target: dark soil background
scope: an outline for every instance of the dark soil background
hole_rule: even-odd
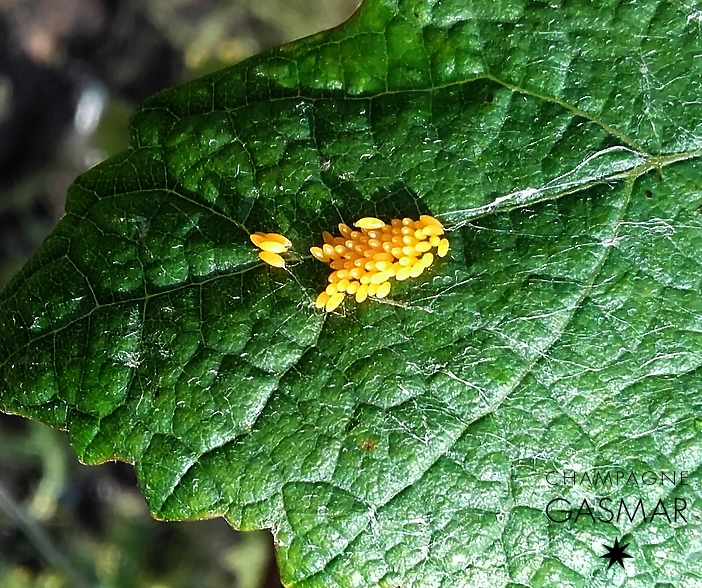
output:
[[[358,5],[355,0],[0,0],[0,289],[47,236],[64,211],[66,188],[79,173],[127,146],[127,118],[139,102],[155,92],[241,60],[264,49],[328,28],[345,20]],[[142,588],[249,588],[280,586],[269,532],[236,533],[223,520],[171,523],[153,521],[136,486],[133,467],[119,462],[88,467],[80,465],[62,433],[24,419],[0,414],[0,588]]]

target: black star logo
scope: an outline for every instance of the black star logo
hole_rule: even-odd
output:
[[[624,564],[623,560],[627,558],[632,558],[634,557],[624,552],[630,543],[619,545],[618,538],[616,538],[613,546],[603,545],[609,552],[599,557],[604,558],[609,558],[608,570],[616,561],[624,569]]]

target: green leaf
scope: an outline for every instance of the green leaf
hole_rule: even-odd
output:
[[[237,529],[271,528],[276,538],[283,581],[300,587],[359,586],[689,586],[700,581],[702,299],[701,295],[702,7],[699,2],[390,1],[368,0],[344,26],[285,46],[147,100],[131,119],[132,148],[81,175],[69,190],[66,214],[54,232],[2,294],[0,316],[0,407],[65,429],[83,462],[123,459],[134,463],[147,501],[157,517],[174,519],[224,515]],[[346,302],[342,312],[323,315],[312,301],[326,284],[327,268],[306,254],[326,230],[367,215],[387,218],[435,214],[449,229],[451,252],[420,279],[395,284],[389,301]],[[599,521],[586,515],[559,524],[546,517],[546,504],[560,497],[575,507],[603,496],[645,503],[649,517],[661,498],[670,516]],[[247,237],[251,231],[279,231],[292,240],[297,259],[285,271],[262,265]],[[650,471],[676,480],[593,488],[582,474]],[[629,544],[625,571],[599,558],[616,539]]]

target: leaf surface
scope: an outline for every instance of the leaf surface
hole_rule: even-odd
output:
[[[702,576],[700,556],[702,301],[701,295],[702,7],[698,2],[539,2],[526,0],[401,2],[368,0],[345,25],[256,56],[231,68],[156,95],[142,105],[131,120],[132,148],[81,175],[69,190],[66,216],[0,297],[0,408],[66,429],[81,460],[92,464],[115,458],[134,463],[147,501],[156,517],[176,519],[224,515],[237,529],[271,528],[277,540],[283,581],[300,587],[361,586],[573,586],[690,586]],[[325,231],[363,216],[415,217],[432,213],[449,228],[450,254],[420,279],[394,284],[390,301],[345,302],[342,312],[324,315],[312,301],[326,285],[328,268],[307,254]],[[603,495],[669,505],[671,519],[551,522],[544,512],[551,499],[568,499],[574,507]],[[596,489],[561,475],[611,471],[676,473],[676,482]],[[247,235],[253,231],[280,232],[295,244],[288,272],[262,265]],[[627,574],[599,559],[616,535],[630,541]],[[674,499],[687,500],[686,519],[673,517]]]

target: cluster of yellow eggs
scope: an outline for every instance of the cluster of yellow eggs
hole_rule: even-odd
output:
[[[281,234],[257,232],[250,235],[251,242],[261,250],[258,255],[260,259],[269,265],[280,268],[284,268],[286,264],[284,258],[279,254],[284,253],[293,245],[289,240]]]
[[[448,254],[449,242],[444,236],[444,226],[434,217],[422,214],[418,221],[408,218],[392,220],[390,225],[375,217],[363,217],[354,224],[357,231],[342,223],[338,225],[341,236],[335,237],[328,232],[323,233],[324,245],[320,247],[311,247],[310,251],[315,258],[330,265],[333,271],[328,278],[329,284],[316,300],[316,307],[330,312],[334,310],[345,300],[346,294],[353,295],[359,304],[368,297],[385,298],[389,294],[391,287],[390,278],[402,281],[412,277],[419,277],[434,261],[433,249],[440,258]],[[261,260],[274,267],[285,268],[287,264],[281,254],[287,253],[292,244],[285,236],[275,233],[256,232],[250,235],[251,242],[261,250],[258,255]]]
[[[448,253],[449,241],[443,236],[444,228],[438,220],[428,215],[421,215],[418,221],[409,218],[393,219],[389,225],[375,217],[365,217],[353,224],[360,230],[353,230],[343,223],[338,225],[341,236],[335,237],[327,232],[323,232],[324,246],[309,249],[313,256],[321,262],[328,263],[333,270],[328,279],[329,284],[316,300],[316,307],[331,312],[343,302],[347,294],[354,295],[357,302],[361,304],[367,297],[384,298],[390,293],[392,277],[398,281],[419,277],[434,261],[433,249],[440,258]]]

